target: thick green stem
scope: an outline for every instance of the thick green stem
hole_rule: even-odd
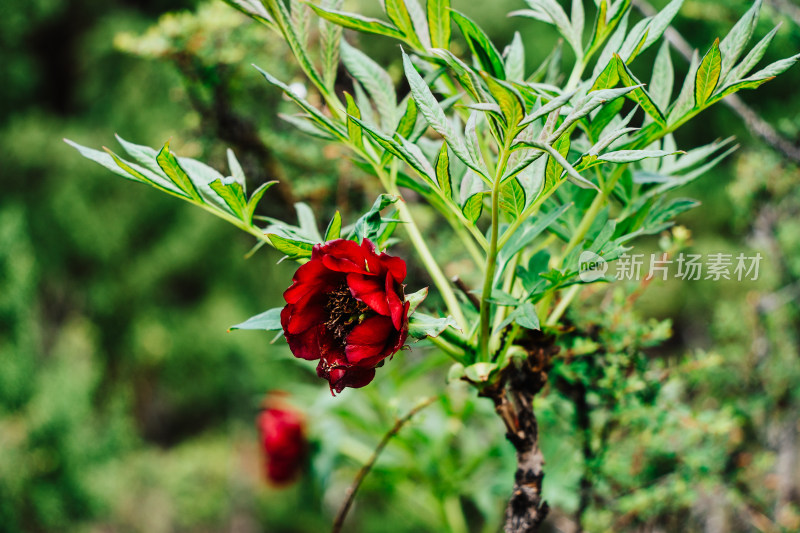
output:
[[[486,361],[490,360],[489,350],[490,328],[490,315],[491,305],[490,300],[497,260],[499,225],[499,181],[497,179],[492,191],[492,219],[490,247],[486,262],[484,283],[480,305],[480,312],[479,357],[481,361]]]

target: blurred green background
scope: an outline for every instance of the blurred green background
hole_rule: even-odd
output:
[[[254,183],[277,177],[285,183],[265,201],[261,212],[291,217],[295,198],[310,203],[324,220],[338,204],[346,218],[370,203],[377,191],[337,149],[300,135],[275,115],[292,109],[249,65],[255,63],[286,81],[301,81],[286,49],[274,36],[221,3],[184,0],[5,0],[0,7],[0,135],[4,156],[0,186],[0,532],[80,531],[161,532],[175,531],[302,532],[326,530],[352,476],[397,415],[445,386],[446,360],[425,348],[399,354],[369,387],[332,399],[308,363],[295,361],[281,343],[256,332],[225,333],[228,326],[279,303],[293,268],[266,248],[245,260],[252,239],[205,213],[120,179],[83,159],[60,140],[63,136],[89,146],[111,145],[114,131],[134,142],[155,146],[170,138],[175,152],[224,168],[224,149],[233,147]],[[605,463],[616,508],[596,505],[583,527],[593,531],[800,531],[799,351],[800,309],[800,169],[751,135],[729,109],[720,105],[678,133],[680,149],[736,134],[742,149],[683,193],[704,203],[680,219],[693,233],[693,252],[763,253],[758,282],[655,282],[639,300],[638,315],[672,322],[672,337],[648,354],[673,369],[663,401],[630,419],[631,434]],[[424,412],[390,444],[359,494],[347,531],[497,531],[514,467],[513,456],[489,404],[458,384],[450,384],[446,398]],[[254,418],[265,392],[284,389],[307,418],[313,453],[305,476],[288,490],[268,487],[262,480]],[[555,400],[543,399],[543,444],[548,462],[545,494],[555,508],[548,527],[567,531],[577,504],[577,450]],[[453,5],[477,19],[502,46],[518,28],[525,39],[529,70],[548,54],[556,35],[535,21],[505,18],[505,12],[524,7],[521,1],[505,0],[481,5],[455,0]],[[743,98],[790,140],[800,135],[799,68]],[[732,26],[750,3],[687,0],[675,25],[702,51]],[[785,22],[766,58],[771,61],[796,53],[800,44],[796,5],[768,1],[756,33],[759,39],[778,21]],[[400,81],[397,45],[389,40],[366,39],[371,54]],[[448,257],[448,243],[436,241],[435,219],[418,211],[442,257]],[[349,8],[377,16],[379,3],[360,0]],[[673,53],[680,81],[687,66]]]

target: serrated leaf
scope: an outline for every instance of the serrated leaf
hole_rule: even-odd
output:
[[[415,312],[409,319],[409,336],[416,339],[423,339],[427,337],[438,337],[446,328],[451,327],[455,329],[459,329],[457,322],[451,316],[438,318],[418,312]]]
[[[287,256],[291,259],[300,259],[310,257],[312,256],[313,243],[292,239],[291,239],[274,234],[267,234],[267,237],[274,248]]]
[[[229,327],[227,331],[240,330],[256,330],[277,331],[282,330],[280,315],[282,308],[273,308],[254,316],[239,324]]]
[[[397,106],[397,100],[394,85],[390,76],[383,68],[365,54],[356,48],[349,45],[345,39],[341,41],[341,54],[343,62],[348,70],[361,84],[366,90],[375,104],[381,120],[381,126],[384,131],[389,132],[394,131],[397,124],[396,110]]]
[[[404,40],[404,34],[392,25],[380,20],[353,13],[347,13],[336,10],[323,8],[313,4],[309,4],[312,9],[321,17],[334,23],[346,28],[367,33],[382,35],[395,38],[400,40]]]
[[[341,237],[342,221],[341,213],[337,210],[334,215],[326,229],[324,238],[325,242],[332,240],[338,239]]]
[[[449,49],[451,32],[450,15],[450,0],[427,0],[427,15],[430,33],[432,48]]]
[[[563,168],[556,159],[554,155],[548,155],[545,173],[545,190],[548,190],[554,186],[561,177]],[[569,133],[565,133],[553,143],[552,147],[564,158],[568,155],[570,144],[570,137]]]
[[[502,80],[506,79],[504,66],[500,53],[482,29],[475,24],[472,20],[457,11],[451,9],[451,15],[453,19],[459,27],[466,40],[471,52],[483,69],[489,73],[494,77]]]
[[[719,39],[716,39],[709,50],[704,57],[699,66],[697,71],[695,85],[695,108],[701,108],[704,106],[715,90],[720,77],[721,69],[721,58],[719,44]]]
[[[473,224],[475,224],[480,217],[483,209],[483,200],[484,192],[480,192],[474,194],[467,199],[462,208],[462,212],[467,220]]]
[[[449,160],[447,143],[443,143],[436,162],[436,174],[438,186],[446,198],[452,198],[452,180],[449,165]]]
[[[499,203],[500,209],[515,218],[519,217],[524,210],[526,205],[526,195],[524,190],[519,182],[515,177],[505,182],[500,191]]]

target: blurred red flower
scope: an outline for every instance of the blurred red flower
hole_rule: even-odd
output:
[[[268,480],[277,485],[285,484],[295,479],[302,467],[305,459],[307,444],[302,417],[298,412],[269,397],[265,402],[265,406],[257,418],[257,425],[260,436],[261,448],[265,458],[265,473]]]
[[[285,336],[294,355],[299,358],[318,361],[317,374],[328,381],[332,392],[340,393],[345,387],[359,388],[371,382],[375,374],[375,367],[402,348],[407,336],[409,303],[405,301],[403,280],[406,276],[406,263],[400,258],[381,253],[377,255],[374,244],[365,238],[360,246],[354,241],[339,239],[314,246],[310,261],[299,267],[293,278],[293,285],[283,293],[287,304],[281,312],[281,322]]]

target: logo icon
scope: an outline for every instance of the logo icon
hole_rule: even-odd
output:
[[[586,282],[592,282],[604,277],[608,269],[608,263],[604,258],[597,254],[588,250],[582,252],[579,257],[579,271],[578,276],[581,281]]]

